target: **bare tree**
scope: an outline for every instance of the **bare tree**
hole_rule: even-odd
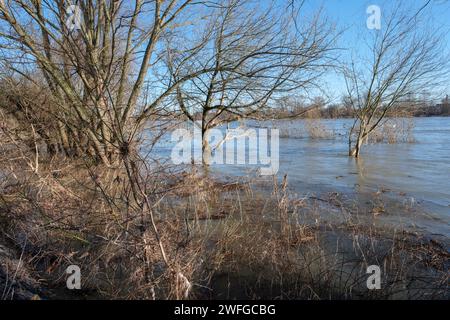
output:
[[[315,15],[307,22],[306,18],[302,17],[303,24],[298,23],[300,8],[286,14],[282,11],[287,8],[273,5],[264,10],[257,4],[252,6],[250,2],[230,0],[216,8],[205,24],[204,31],[199,33],[194,39],[179,36],[171,38],[166,60],[170,70],[172,82],[177,83],[176,98],[179,109],[191,121],[200,127],[202,135],[203,163],[208,163],[211,151],[207,136],[208,130],[223,124],[254,116],[262,110],[276,106],[280,99],[309,89],[316,85],[328,62],[329,54],[332,49],[333,37],[332,27],[328,27],[319,14]],[[200,74],[180,83],[180,80],[193,73]],[[189,50],[185,45],[196,43],[195,49]],[[202,69],[214,70],[208,73],[198,73]]]
[[[362,52],[358,52],[359,59],[351,61],[348,66],[344,66],[344,76],[348,94],[346,101],[354,110],[355,119],[349,135],[349,156],[359,157],[362,146],[369,136],[384,120],[391,110],[397,107],[402,100],[409,95],[418,92],[425,87],[432,87],[442,80],[442,76],[446,71],[447,64],[442,44],[437,34],[431,32],[424,26],[425,6],[418,11],[409,14],[404,12],[399,5],[389,14],[385,13],[381,30],[374,30],[368,40],[367,56]]]
[[[58,129],[54,134],[58,136],[60,148],[70,155],[90,155],[107,166],[116,166],[121,156],[127,154],[148,117],[170,94],[176,87],[176,83],[164,87],[156,84],[154,73],[165,66],[160,63],[163,49],[159,44],[165,31],[180,32],[188,19],[195,19],[193,6],[199,6],[202,2],[189,0],[151,1],[96,0],[60,1],[38,0],[16,0],[12,1],[0,1],[0,47],[2,51],[2,66],[38,85],[45,85],[54,97],[51,108],[47,109]],[[207,70],[196,70],[194,74],[185,74],[178,79],[180,83]],[[142,94],[146,85],[151,87],[151,95],[144,99]],[[29,77],[28,70],[38,73],[38,77]]]

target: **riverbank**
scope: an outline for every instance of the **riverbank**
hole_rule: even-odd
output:
[[[20,281],[7,285],[8,298],[73,299],[105,298],[110,299],[171,299],[175,298],[232,299],[236,298],[259,299],[448,299],[449,252],[440,240],[414,231],[375,223],[380,215],[389,215],[387,208],[383,210],[362,202],[351,207],[336,194],[325,197],[302,196],[290,191],[289,178],[264,184],[249,180],[224,181],[205,176],[197,169],[181,172],[157,171],[148,176],[148,188],[151,192],[152,210],[158,235],[154,233],[147,213],[124,204],[131,199],[126,188],[116,188],[115,198],[105,198],[106,186],[103,182],[108,174],[103,168],[87,168],[83,163],[60,161],[41,165],[37,174],[22,166],[23,177],[6,174],[2,187],[0,209],[0,228],[2,236],[20,259],[15,268],[4,267],[10,262],[1,256],[1,271],[9,278],[26,270],[38,287],[32,295],[16,296]],[[81,266],[82,291],[66,290],[66,268],[70,265]],[[367,266],[380,266],[382,286],[380,290],[367,290]],[[124,181],[113,179],[120,186]],[[167,258],[162,256],[161,245]],[[20,172],[17,167],[11,172]]]

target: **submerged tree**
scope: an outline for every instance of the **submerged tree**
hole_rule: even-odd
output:
[[[192,122],[200,127],[202,138],[203,163],[207,165],[212,151],[208,141],[208,130],[223,124],[254,116],[259,112],[267,108],[276,107],[281,98],[294,95],[300,91],[304,92],[317,84],[317,80],[323,73],[327,65],[334,38],[332,27],[326,25],[319,14],[312,16],[308,22],[304,16],[300,22],[299,9],[287,13],[283,12],[286,7],[270,6],[264,9],[245,1],[231,0],[216,8],[205,24],[203,31],[197,32],[196,36],[176,35],[169,39],[166,61],[171,73],[172,82],[177,84],[175,99],[181,112]],[[179,80],[202,69],[213,69],[208,73],[201,73],[185,82]],[[191,51],[186,45],[197,44]]]
[[[374,30],[368,40],[367,56],[362,52],[358,52],[358,60],[352,59],[348,66],[344,66],[344,74],[348,95],[345,100],[353,109],[356,118],[350,131],[349,140],[349,156],[359,157],[363,143],[367,141],[368,137],[384,120],[387,115],[408,95],[419,92],[424,88],[438,84],[446,70],[447,61],[440,38],[435,32],[431,32],[425,28],[423,19],[425,14],[424,7],[411,14],[403,12],[400,7],[396,7],[389,15],[385,13],[381,30]]]

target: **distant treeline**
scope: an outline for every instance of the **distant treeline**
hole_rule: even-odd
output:
[[[344,104],[329,104],[316,102],[309,105],[305,105],[287,108],[284,106],[265,112],[265,116],[270,115],[270,117],[279,118],[323,118],[327,119],[344,118],[353,118],[355,115],[352,107]],[[450,103],[447,98],[442,101],[442,103],[431,105],[421,102],[403,102],[391,110],[390,116],[430,117],[431,116],[450,116]]]

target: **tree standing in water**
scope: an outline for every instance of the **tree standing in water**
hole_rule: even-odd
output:
[[[354,112],[355,120],[349,134],[349,156],[359,157],[363,145],[370,135],[384,120],[391,110],[398,106],[400,102],[411,94],[419,92],[423,87],[432,87],[440,82],[447,70],[448,60],[443,53],[442,45],[439,35],[428,30],[425,26],[419,27],[418,24],[424,24],[425,12],[424,7],[412,14],[405,13],[399,5],[389,15],[385,13],[380,30],[371,30],[368,42],[367,56],[362,52],[358,53],[359,61],[353,60],[343,67],[347,93],[347,100]]]
[[[173,47],[167,51],[167,61],[174,83],[181,83],[177,86],[175,99],[179,109],[189,121],[200,127],[202,138],[203,164],[209,165],[211,150],[208,139],[208,130],[218,126],[242,119],[249,118],[267,108],[277,108],[281,98],[291,96],[300,91],[304,92],[317,85],[317,80],[324,72],[329,63],[334,37],[333,27],[328,26],[319,13],[308,21],[303,16],[300,24],[299,8],[286,14],[283,6],[276,8],[275,3],[263,10],[259,5],[244,1],[230,0],[220,7],[209,17],[203,32],[198,34],[194,41],[181,33],[168,41]],[[200,74],[182,83],[179,80],[201,68],[212,69],[212,72]],[[193,42],[197,44],[194,50],[179,49]]]

